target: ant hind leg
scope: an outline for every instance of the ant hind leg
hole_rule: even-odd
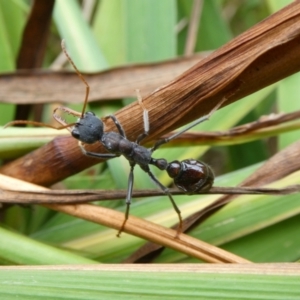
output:
[[[141,167],[149,176],[160,188],[169,198],[171,202],[173,207],[177,214],[179,219],[179,224],[177,228],[176,238],[177,237],[178,237],[181,232],[182,234],[183,226],[183,221],[180,210],[176,204],[174,199],[168,188],[163,185],[155,176],[150,170],[150,169],[147,164],[147,166],[141,166]]]
[[[174,139],[195,126],[205,121],[209,120],[212,115],[228,100],[228,97],[223,97],[223,99],[206,115],[199,118],[178,132],[175,133],[169,137],[162,139],[157,141],[151,149],[152,154],[155,150],[156,150],[161,146],[166,143]]]

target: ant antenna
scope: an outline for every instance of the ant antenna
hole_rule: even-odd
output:
[[[61,45],[62,49],[68,60],[71,64],[79,77],[86,87],[86,93],[83,108],[81,113],[79,113],[70,109],[68,109],[64,107],[59,107],[54,110],[53,118],[61,124],[61,126],[57,127],[52,125],[40,122],[24,120],[18,120],[12,121],[8,123],[4,126],[4,128],[15,125],[24,124],[28,124],[36,126],[47,127],[59,130],[64,129],[68,129],[71,133],[72,129],[70,127],[74,126],[77,123],[74,123],[66,124],[65,120],[63,120],[60,116],[56,115],[56,111],[59,110],[66,112],[69,114],[83,118],[87,104],[90,88],[87,82],[81,73],[80,73],[75,64],[68,53],[65,46],[65,42],[66,41],[62,40]]]
[[[85,84],[86,88],[86,93],[83,107],[81,115],[81,118],[85,117],[84,116],[85,111],[87,104],[89,95],[90,87],[85,79],[78,69],[70,56],[67,51],[65,45],[65,40],[63,39],[61,43],[61,45],[62,49],[68,60],[71,64],[79,77],[84,84]]]
[[[41,122],[34,121],[22,120],[17,120],[9,122],[8,123],[4,125],[3,129],[4,129],[11,126],[15,125],[24,124],[28,124],[36,126],[45,127],[46,127],[58,130],[67,129],[70,131],[70,126],[74,126],[76,123],[67,124],[57,127],[56,127],[52,125]]]

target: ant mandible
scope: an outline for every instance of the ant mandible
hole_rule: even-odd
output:
[[[153,152],[163,145],[179,136],[196,125],[209,119],[214,112],[228,99],[224,97],[210,112],[210,113],[198,119],[183,129],[169,137],[157,141],[152,148],[148,149],[140,145],[141,141],[148,135],[150,127],[149,122],[148,111],[144,106],[140,94],[138,93],[138,101],[143,110],[144,133],[140,134],[135,142],[128,140],[122,126],[114,115],[104,116],[104,120],[111,118],[116,127],[118,132],[111,131],[105,132],[103,121],[97,117],[93,112],[85,112],[88,100],[90,87],[83,76],[79,71],[65,48],[64,40],[63,39],[61,45],[63,51],[79,77],[86,86],[86,92],[82,112],[80,113],[65,107],[59,107],[55,109],[53,115],[54,119],[63,126],[57,127],[51,125],[33,121],[16,120],[9,123],[6,126],[17,124],[29,124],[54,128],[59,130],[66,128],[70,131],[73,137],[80,141],[79,145],[84,155],[97,158],[104,159],[114,158],[123,155],[128,161],[130,165],[130,169],[126,199],[126,206],[125,217],[121,227],[118,232],[118,238],[124,229],[129,214],[134,178],[134,168],[136,164],[139,165],[169,198],[179,218],[179,225],[177,228],[177,237],[182,231],[183,223],[181,213],[174,200],[168,188],[161,183],[150,170],[149,165],[153,165],[162,170],[166,170],[169,176],[174,180],[174,184],[186,194],[194,194],[200,191],[208,190],[212,187],[214,180],[214,175],[212,169],[205,163],[192,159],[188,159],[181,161],[177,160],[170,162],[163,158],[156,159],[152,157]],[[109,153],[99,153],[87,151],[84,147],[84,144],[92,144],[99,141]],[[80,118],[74,123],[68,124],[60,116],[56,114],[57,109]]]

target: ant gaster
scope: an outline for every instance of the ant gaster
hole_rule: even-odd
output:
[[[200,191],[209,190],[213,184],[214,176],[212,169],[204,163],[193,159],[189,159],[181,161],[176,161],[168,162],[163,158],[156,159],[152,157],[153,152],[166,143],[182,134],[196,125],[208,119],[227,99],[223,98],[219,103],[209,114],[198,119],[182,130],[166,138],[157,141],[152,148],[148,149],[139,144],[148,135],[149,129],[149,122],[148,113],[143,104],[141,97],[138,92],[138,100],[140,105],[143,109],[144,133],[138,136],[137,140],[133,142],[127,139],[125,132],[122,126],[114,115],[105,116],[104,120],[110,118],[114,123],[118,132],[109,131],[105,133],[103,121],[97,117],[93,112],[85,112],[87,104],[89,92],[89,86],[83,76],[79,71],[70,57],[65,48],[64,41],[62,41],[62,48],[66,56],[80,78],[86,86],[86,94],[82,112],[80,113],[65,107],[55,108],[53,116],[62,126],[58,127],[38,122],[17,120],[9,123],[7,126],[15,124],[30,124],[60,129],[66,128],[71,132],[72,136],[81,142],[79,145],[84,155],[97,158],[105,159],[117,157],[122,155],[129,161],[130,167],[130,172],[128,180],[128,186],[126,198],[126,208],[125,217],[117,236],[123,231],[129,215],[134,178],[134,168],[136,164],[141,167],[169,198],[179,218],[179,225],[177,229],[177,236],[181,233],[183,224],[180,210],[177,206],[168,188],[163,185],[154,175],[150,170],[149,165],[153,165],[162,170],[166,170],[169,176],[173,179],[176,186],[187,194],[194,194]],[[109,153],[97,153],[88,151],[84,148],[84,144],[92,144],[99,141]],[[76,123],[68,124],[56,113],[57,109],[79,117]]]

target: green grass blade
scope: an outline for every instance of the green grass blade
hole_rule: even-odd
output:
[[[140,62],[161,60],[175,57],[176,53],[176,37],[175,33],[176,15],[176,2],[173,0],[164,1],[156,0],[146,0],[142,1],[136,0],[123,0],[124,26],[126,39],[127,57],[130,62]]]
[[[98,71],[107,67],[107,63],[99,48],[90,28],[89,27],[81,12],[77,1],[71,1],[57,0],[55,3],[54,14],[54,18],[62,38],[66,40],[66,46],[72,58],[79,69],[88,72]]]
[[[124,29],[124,16],[122,8],[123,4],[122,1],[116,0],[102,0],[98,5],[94,17],[92,26],[95,38],[99,46],[102,50],[110,65],[113,66],[124,64],[126,61],[125,40]]]
[[[9,270],[0,272],[0,293],[4,299],[13,299],[17,297],[21,299],[84,299],[88,300],[97,299],[196,299],[218,300],[223,299],[270,299],[274,300],[291,299],[298,300],[300,294],[299,275],[288,276],[267,274],[263,275],[261,271],[259,274],[231,274],[229,270],[225,272],[198,272],[192,271],[176,272],[156,271],[146,272],[125,270],[121,271],[107,270],[99,271],[91,269],[78,271],[72,270]]]
[[[6,262],[10,264],[44,264],[86,264],[97,263],[93,261],[67,251],[55,248],[39,242],[33,240],[29,238],[5,229],[0,227],[0,236],[1,240],[0,249],[0,259],[2,262]]]

